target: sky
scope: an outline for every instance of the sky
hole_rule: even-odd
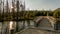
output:
[[[60,3],[59,5],[60,1],[60,0],[21,0],[23,3],[25,1],[26,6],[26,10],[30,9],[31,10],[44,10],[42,9],[47,10],[54,10],[58,8],[60,8]],[[11,0],[8,1],[10,2]]]
[[[25,0],[26,5],[26,9],[28,9],[28,8],[32,10],[43,10],[41,9],[50,10],[54,10],[58,8],[60,8],[60,0]]]

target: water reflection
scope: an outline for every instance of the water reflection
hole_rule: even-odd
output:
[[[2,28],[2,23],[0,21],[0,34],[1,34]]]
[[[13,27],[11,26],[13,25],[13,21],[12,20],[9,24],[10,31]]]
[[[16,22],[14,21],[10,21],[9,24],[9,29],[11,30],[15,28],[16,28]]]
[[[2,33],[2,34],[11,34],[11,31],[13,30],[13,32],[17,32],[17,30],[19,31],[26,28],[29,28],[29,27],[34,27],[34,22],[31,20],[28,21],[28,20],[24,20],[24,21],[18,21],[17,23],[16,21],[4,21],[4,22],[0,22],[0,33]],[[2,24],[4,24],[2,25]],[[18,24],[17,24],[18,23]],[[18,25],[18,26],[17,26]],[[17,29],[18,28],[18,29]]]

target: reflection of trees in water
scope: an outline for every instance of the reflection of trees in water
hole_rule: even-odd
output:
[[[30,26],[30,21],[28,19],[27,22],[28,26]]]
[[[0,29],[2,31],[0,33],[3,34],[9,34],[9,29],[7,23],[6,25],[7,21],[6,23],[4,22],[0,22],[2,23],[1,28],[3,29]]]
[[[18,24],[17,28],[18,26],[18,31],[19,31],[26,28],[30,26],[30,20],[22,20],[24,21],[19,21]]]
[[[2,23],[0,21],[0,34],[2,34],[2,31],[1,33],[2,29]]]
[[[14,21],[14,23],[13,24],[15,23],[19,23],[15,25],[16,27],[13,29],[12,30],[9,30],[9,23],[10,21],[6,21],[6,22],[4,22],[3,26],[2,26],[2,34],[8,34],[12,32],[14,33],[17,32],[17,30],[20,31],[26,28],[29,28],[29,26],[33,25],[34,26],[33,24],[35,23],[33,21],[30,21],[30,20],[18,21],[18,22]],[[18,26],[16,26],[16,25],[18,25]],[[16,29],[17,27],[18,29]],[[2,23],[2,22],[1,23]],[[14,25],[13,25],[14,26]],[[1,30],[1,29],[0,30]]]

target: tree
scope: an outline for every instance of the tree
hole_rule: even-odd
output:
[[[60,14],[60,8],[59,8],[55,10],[54,11],[53,17],[54,15],[54,17],[59,18]]]

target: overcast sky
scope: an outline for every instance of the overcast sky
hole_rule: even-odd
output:
[[[25,1],[26,5],[26,9],[30,8],[28,9],[34,10],[39,9],[37,10],[45,9],[49,10],[49,9],[53,10],[59,8],[60,8],[60,0],[23,0],[21,1]],[[10,2],[11,0],[8,1]]]
[[[48,9],[54,10],[52,9],[60,8],[60,0],[25,0],[26,4],[26,8],[33,9],[31,10],[36,9],[42,10],[40,9],[45,9],[50,10]]]

